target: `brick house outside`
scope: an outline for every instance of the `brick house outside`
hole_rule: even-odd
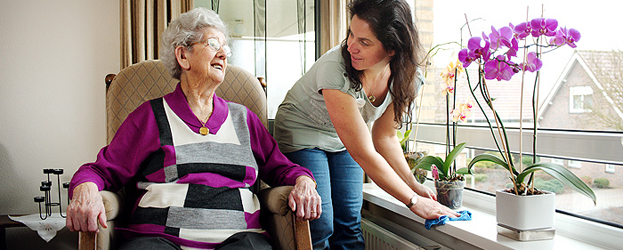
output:
[[[576,130],[611,131],[621,131],[621,126],[623,119],[620,90],[623,86],[623,80],[621,76],[623,71],[622,63],[623,55],[622,51],[600,51],[578,50],[573,55],[545,100],[539,112],[539,127],[544,128],[552,128]],[[602,178],[608,179],[611,186],[623,186],[623,166],[588,162],[583,162],[568,160],[552,160],[567,167],[579,177]]]

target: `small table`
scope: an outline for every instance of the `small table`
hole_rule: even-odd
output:
[[[6,242],[6,228],[17,227],[26,227],[25,225],[19,222],[14,221],[9,218],[8,215],[0,215],[0,249],[5,250],[7,249]]]

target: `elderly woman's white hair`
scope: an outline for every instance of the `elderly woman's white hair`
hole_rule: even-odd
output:
[[[214,11],[202,7],[198,7],[180,15],[180,16],[172,21],[162,35],[162,46],[160,50],[160,59],[168,69],[173,78],[180,80],[181,68],[176,59],[175,52],[175,48],[178,46],[187,46],[189,50],[192,50],[191,43],[202,40],[203,35],[202,28],[211,27],[223,32],[227,40],[229,37],[226,25]]]

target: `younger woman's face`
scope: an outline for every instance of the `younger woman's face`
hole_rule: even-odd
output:
[[[388,52],[384,48],[381,42],[377,39],[370,26],[367,22],[361,19],[356,15],[354,15],[351,21],[349,36],[347,40],[348,50],[351,56],[351,64],[353,68],[360,71],[364,71],[369,69],[385,67],[389,62],[391,58],[394,54],[393,50]]]

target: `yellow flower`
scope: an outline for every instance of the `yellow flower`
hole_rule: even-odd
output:
[[[450,62],[450,64],[445,68],[441,74],[443,82],[447,85],[445,89],[444,87],[443,94],[452,94],[454,90],[454,82],[456,77],[462,72],[464,72],[464,69],[461,62],[457,59],[456,64],[454,62]]]
[[[457,106],[452,112],[453,116],[453,121],[456,122],[460,120],[461,122],[465,122],[467,117],[471,116],[471,108],[473,107],[474,103],[471,99],[466,102],[460,102]]]

